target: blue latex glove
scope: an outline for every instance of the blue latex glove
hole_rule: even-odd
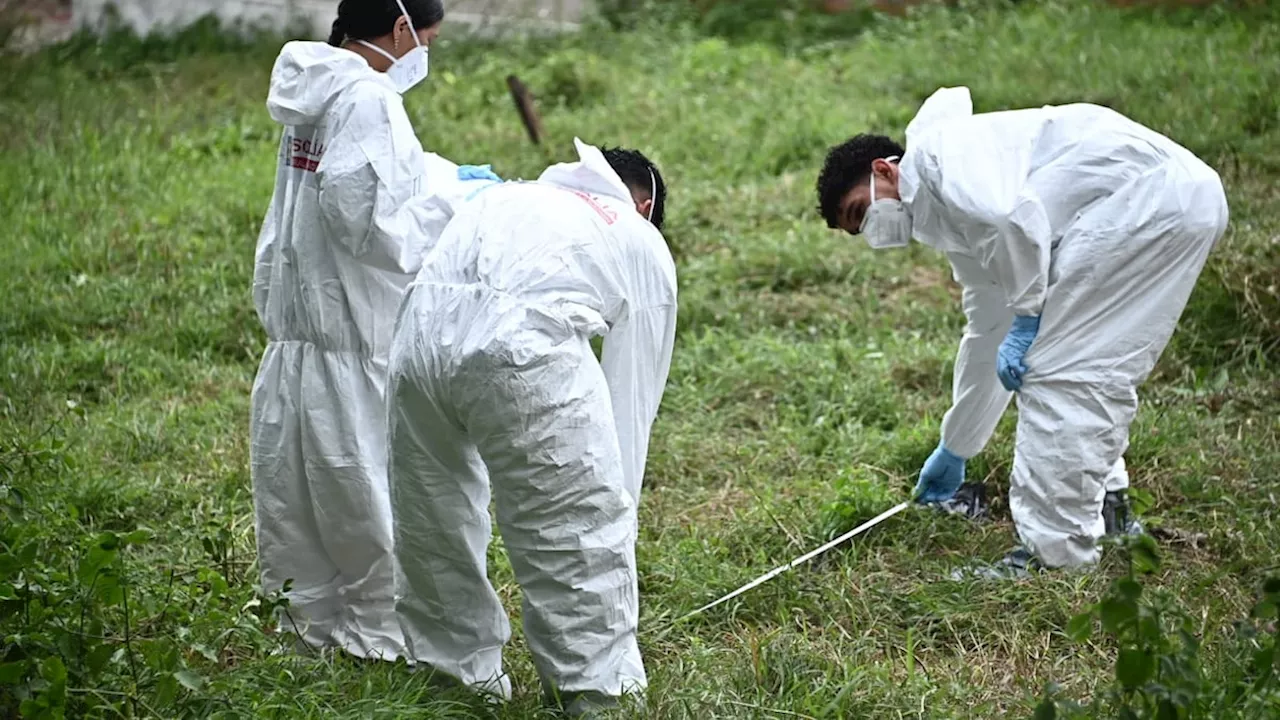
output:
[[[920,503],[942,502],[953,497],[965,480],[965,460],[946,449],[940,444],[923,465],[918,483],[913,493],[914,500]]]
[[[1002,385],[1006,390],[1017,391],[1021,388],[1023,379],[1029,368],[1023,362],[1024,357],[1037,335],[1041,316],[1016,316],[1012,326],[997,351],[997,366],[996,371]]]
[[[500,182],[503,180],[491,170],[491,166],[486,164],[481,166],[473,165],[462,165],[458,167],[457,174],[459,180],[478,180],[485,179]]]

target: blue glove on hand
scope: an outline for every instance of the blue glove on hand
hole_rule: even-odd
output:
[[[953,497],[965,480],[965,460],[951,452],[940,444],[923,465],[918,483],[913,493],[915,501],[921,503],[943,502]]]
[[[457,174],[459,180],[490,180],[500,182],[503,180],[491,170],[491,166],[486,164],[481,166],[473,165],[462,165],[458,167]]]
[[[1016,316],[1012,326],[997,351],[997,366],[996,371],[1002,385],[1007,391],[1017,391],[1021,388],[1023,379],[1029,368],[1024,364],[1023,359],[1037,335],[1041,316]]]

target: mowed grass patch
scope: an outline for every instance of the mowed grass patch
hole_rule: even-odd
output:
[[[1186,144],[1222,173],[1232,206],[1232,228],[1211,257],[1173,342],[1145,388],[1127,459],[1164,563],[1147,585],[1171,592],[1196,620],[1207,668],[1229,663],[1233,621],[1245,616],[1278,551],[1275,468],[1280,462],[1280,124],[1274,100],[1280,90],[1280,21],[1271,8],[1166,14],[1120,11],[1092,3],[1025,3],[925,9],[904,20],[860,17],[840,33],[802,21],[759,32],[722,32],[727,16],[687,22],[659,12],[621,32],[598,27],[578,37],[479,44],[442,41],[432,52],[432,76],[406,100],[424,146],[459,162],[491,162],[504,177],[529,177],[572,154],[571,138],[640,147],[660,164],[671,185],[668,235],[677,259],[682,292],[676,357],[651,447],[641,519],[642,643],[651,677],[647,717],[1027,717],[1048,682],[1079,698],[1097,694],[1115,676],[1116,646],[1100,637],[1075,643],[1067,626],[1124,568],[1113,554],[1095,572],[1052,574],[1013,584],[951,579],[953,569],[1001,556],[1015,541],[1005,501],[1015,425],[1011,411],[968,473],[989,483],[992,519],[979,525],[915,508],[803,567],[684,624],[675,619],[907,498],[949,403],[952,363],[963,320],[946,260],[922,247],[880,253],[822,226],[811,188],[826,147],[865,129],[900,135],[921,100],[940,85],[968,84],[980,111],[1084,100],[1105,103]],[[495,585],[512,615],[516,634],[507,656],[518,698],[495,712],[402,666],[370,666],[340,657],[279,655],[280,638],[263,631],[273,598],[257,596],[248,454],[248,395],[264,341],[251,301],[252,248],[271,192],[278,135],[262,104],[278,41],[234,42],[203,28],[170,43],[116,39],[98,47],[79,40],[27,59],[2,60],[0,252],[0,533],[4,534],[0,603],[6,615],[0,715],[18,706],[10,688],[52,694],[63,665],[67,716],[260,717],[540,717],[537,676],[518,631],[519,593],[497,539],[489,552]],[[512,108],[503,79],[514,71],[539,95],[549,142],[532,147]]]

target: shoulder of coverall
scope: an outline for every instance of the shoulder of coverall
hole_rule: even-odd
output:
[[[362,77],[352,83],[335,97],[332,106],[335,111],[338,107],[348,108],[348,112],[354,116],[363,118],[388,117],[393,113],[407,117],[402,96],[384,75],[372,70],[372,76]]]
[[[273,65],[270,83],[274,89],[287,84],[293,88],[286,93],[313,100],[332,99],[345,92],[358,83],[372,82],[399,96],[395,86],[387,76],[374,70],[363,57],[347,49],[334,47],[325,43],[306,41],[291,41],[283,46]]]
[[[411,152],[411,148],[399,147],[401,141],[416,137],[400,95],[393,87],[388,87],[379,78],[361,79],[346,88],[333,99],[326,113],[331,137],[343,136],[366,150],[351,159],[374,163],[391,158],[390,152],[394,149],[399,153]]]
[[[898,185],[899,198],[913,212],[913,222],[919,225],[917,214],[929,212],[925,206],[939,198],[938,183],[942,182],[939,164],[940,149],[943,144],[958,141],[950,132],[951,125],[939,125],[915,137],[913,142],[908,145],[898,165],[899,174]],[[968,121],[980,116],[971,116],[962,120]]]

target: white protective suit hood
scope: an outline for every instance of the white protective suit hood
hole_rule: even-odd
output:
[[[918,142],[928,131],[941,127],[948,121],[971,116],[973,112],[970,92],[967,87],[940,88],[926,100],[906,129],[906,138],[908,148]]]
[[[286,44],[282,49],[271,74],[267,108],[273,120],[285,126],[308,125],[318,122],[336,97],[356,82],[370,81],[380,83],[395,93],[395,87],[385,75],[372,69],[364,58],[354,52],[319,42],[294,41]]]
[[[539,176],[539,181],[582,192],[616,198],[634,203],[631,192],[597,147],[590,145],[575,137],[574,141],[580,160],[572,163],[560,163],[549,167]]]
[[[494,182],[483,180],[460,180],[457,176],[458,165],[435,153],[427,152],[424,158],[430,185],[430,198],[425,205],[426,212],[420,220],[423,231],[432,237],[440,236],[448,222],[465,204],[476,197],[478,192]],[[629,189],[609,164],[599,149],[575,137],[575,147],[579,155],[579,161],[554,164],[543,171],[537,181],[584,193],[598,195],[634,203]]]
[[[913,236],[920,240],[919,229],[928,230],[932,225],[928,205],[917,206],[914,201],[920,188],[919,156],[911,151],[924,143],[924,139],[934,132],[943,129],[951,122],[972,116],[973,112],[970,93],[967,87],[940,88],[925,101],[906,129],[906,151],[899,165],[899,197],[912,214]],[[927,244],[931,244],[928,239],[921,239]]]

